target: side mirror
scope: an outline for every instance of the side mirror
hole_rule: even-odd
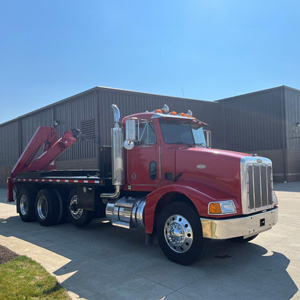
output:
[[[136,133],[135,120],[131,119],[127,119],[125,122],[126,130],[126,138],[124,142],[124,147],[126,150],[130,150],[134,148],[134,141],[136,137]]]
[[[206,141],[206,146],[209,148],[213,147],[212,146],[212,138],[211,131],[209,130],[204,130],[204,133]]]

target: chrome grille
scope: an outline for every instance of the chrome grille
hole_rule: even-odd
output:
[[[272,170],[271,166],[265,165],[248,165],[249,191],[249,209],[255,209],[267,206],[272,204],[272,199],[271,174]]]
[[[244,157],[241,161],[241,187],[242,199],[243,213],[247,214],[267,209],[273,207],[273,191],[272,168],[272,163],[269,159],[258,157]]]

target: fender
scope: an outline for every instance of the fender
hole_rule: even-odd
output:
[[[216,188],[203,183],[198,181],[192,181],[182,180],[177,182],[160,188],[147,195],[146,199],[145,214],[145,225],[146,233],[150,234],[153,232],[155,212],[158,203],[163,197],[165,195],[169,193],[177,193],[182,194],[189,198],[196,208],[199,215],[207,217],[212,217],[208,215],[208,204],[214,201],[223,199],[232,199],[235,203],[238,212],[241,208],[236,200],[236,198]],[[227,217],[231,215],[226,215]]]

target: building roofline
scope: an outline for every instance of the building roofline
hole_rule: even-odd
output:
[[[195,101],[199,102],[203,102],[207,103],[207,102],[211,103],[215,103],[213,101],[203,100],[188,98],[173,96],[165,95],[150,93],[143,92],[130,90],[115,88],[109,87],[97,86],[98,90],[115,91],[119,91],[127,93],[131,93],[145,95],[159,97],[169,98],[181,100]]]
[[[285,85],[283,85],[284,88],[290,90],[295,91],[300,93],[300,90],[295,88],[290,87]]]
[[[225,98],[213,101],[200,100],[196,99],[185,98],[173,96],[164,95],[149,93],[130,90],[121,89],[109,87],[97,86],[74,95],[55,102],[20,116],[0,124],[2,126],[9,124],[24,118],[58,105],[62,103],[67,102],[84,95],[90,93],[94,91],[118,91],[128,93],[133,93],[139,95],[145,95],[157,97],[162,97],[168,99],[172,98],[178,100],[195,101],[209,103],[213,103],[215,104],[220,103],[223,101],[229,101],[234,99],[234,98],[267,92],[281,88],[292,90],[300,93],[300,90],[287,86],[283,85],[276,87],[272,88],[258,91]]]
[[[230,97],[223,98],[215,101],[213,102],[221,103],[223,101],[229,101],[242,96],[247,96],[251,95],[264,93],[272,91],[277,89],[281,89],[282,88],[291,90],[295,91],[300,92],[300,90],[284,85],[276,87],[267,89],[266,89],[253,92],[242,94]]]
[[[6,125],[8,124],[24,118],[28,116],[33,115],[41,111],[43,111],[50,108],[62,103],[69,101],[75,98],[97,90],[97,87],[95,87],[74,95],[61,100],[55,102],[51,104],[47,105],[35,110],[17,117],[15,118],[0,124],[0,126]]]
[[[196,101],[203,102],[216,103],[212,101],[199,100],[195,99],[184,98],[172,96],[162,95],[150,93],[136,91],[121,89],[108,87],[98,86],[97,86],[92,88],[74,95],[55,102],[30,112],[22,115],[10,120],[0,124],[0,126],[3,126],[13,122],[17,121],[26,117],[48,109],[52,107],[56,106],[62,103],[67,102],[84,95],[90,93],[94,91],[118,91],[127,93],[131,93],[143,95],[147,95],[157,97],[163,97],[167,99],[169,98],[180,100]]]

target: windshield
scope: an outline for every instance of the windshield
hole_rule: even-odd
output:
[[[198,145],[206,147],[206,143],[204,134],[203,127],[199,127],[199,123],[191,125],[191,122],[176,121],[172,120],[173,121],[167,120],[161,120],[160,124],[163,137],[165,144],[181,144],[194,145]]]

